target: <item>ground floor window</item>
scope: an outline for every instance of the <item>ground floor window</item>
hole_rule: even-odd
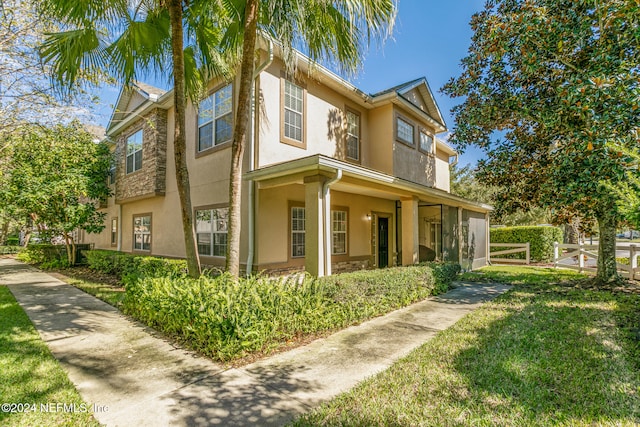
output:
[[[118,222],[118,218],[112,218],[111,223],[111,232],[110,230],[111,236],[111,245],[113,246],[117,245]]]
[[[218,208],[199,210],[196,211],[196,230],[198,251],[200,255],[226,257],[227,247],[228,219],[228,208]]]
[[[305,257],[305,207],[291,207],[291,257]]]
[[[336,210],[331,212],[332,220],[332,255],[339,255],[347,253],[347,212],[345,211]]]
[[[145,215],[140,215],[134,216],[133,237],[133,249],[139,251],[151,251],[151,217],[150,213]]]

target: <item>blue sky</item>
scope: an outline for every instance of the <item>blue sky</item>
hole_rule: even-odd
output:
[[[454,123],[449,110],[461,100],[453,100],[438,91],[450,78],[458,75],[461,59],[466,55],[472,34],[469,24],[472,14],[483,9],[484,0],[399,0],[399,9],[393,36],[381,47],[372,44],[359,75],[352,79],[353,84],[368,93],[374,93],[423,76],[427,78],[447,125],[451,129]],[[102,104],[96,111],[101,125],[106,126],[118,94],[119,88],[105,88],[101,94]],[[479,149],[469,148],[460,157],[460,165],[473,164],[483,155]]]

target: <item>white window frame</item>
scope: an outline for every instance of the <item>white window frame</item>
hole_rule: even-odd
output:
[[[282,106],[281,131],[281,141],[304,148],[305,144],[305,128],[306,122],[305,118],[306,100],[306,91],[304,87],[300,86],[285,78],[282,78],[282,95],[281,102]],[[299,124],[291,121],[291,117],[299,118]],[[299,129],[299,138],[296,134]]]
[[[336,209],[331,211],[331,250],[332,255],[344,255],[348,253],[348,212],[345,210],[340,210]],[[336,252],[335,239],[337,235],[342,235],[344,239],[344,252]],[[342,218],[337,218],[337,216],[342,214],[345,216]],[[337,227],[335,226],[343,224],[345,227]]]
[[[144,136],[144,132],[142,128],[132,134],[127,138],[126,157],[126,174],[130,174],[142,169],[143,154]],[[139,167],[136,167],[137,161],[139,159]],[[131,157],[131,168],[129,161]]]
[[[431,154],[435,153],[434,152],[434,136],[424,130],[420,130],[419,135],[419,149],[423,152]],[[423,142],[425,138],[426,140],[429,144],[428,148],[423,147]]]
[[[196,148],[198,153],[204,152],[212,148],[226,143],[231,141],[233,136],[233,87],[231,83],[220,88],[204,99],[199,103],[197,138]],[[210,124],[211,128],[210,140],[206,141],[206,146],[203,146],[203,142],[201,139],[201,129]],[[219,140],[217,135],[221,128],[217,126],[222,123],[229,123],[228,134]]]
[[[346,157],[352,160],[359,161],[360,159],[360,141],[361,123],[361,119],[360,114],[350,110],[346,110]],[[350,155],[350,144],[354,142],[355,140],[355,157]],[[356,122],[353,125],[350,120],[351,117],[355,118]],[[355,126],[355,130],[353,129]]]
[[[229,211],[228,207],[218,207],[216,208],[197,209],[195,214],[196,240],[198,252],[202,256],[218,257],[225,258],[228,245],[228,229]],[[201,237],[207,236],[208,240],[209,252],[201,251],[201,246],[206,246],[204,243],[201,245]],[[209,218],[208,223],[202,222],[198,219],[199,214],[209,212]],[[224,243],[219,242],[224,239]]]
[[[410,146],[415,147],[415,125],[403,118],[397,115],[396,120],[396,139],[401,142]],[[411,139],[409,140],[404,137],[401,133],[401,124],[406,125],[411,131]]]
[[[152,218],[151,214],[141,214],[139,215],[134,215],[133,228],[133,251],[147,252],[151,252],[152,238]],[[144,219],[148,217],[148,230],[141,229],[137,229],[137,227],[144,226]],[[148,248],[145,249],[145,236],[148,236]],[[138,241],[137,236],[140,235],[140,245],[138,248]],[[142,222],[138,225],[137,223],[139,219]]]
[[[292,206],[290,211],[291,215],[290,225],[291,237],[291,242],[290,249],[292,258],[305,258],[306,228],[306,212],[304,207],[296,206]],[[302,227],[299,227],[301,223]]]

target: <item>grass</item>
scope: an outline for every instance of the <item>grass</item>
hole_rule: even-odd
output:
[[[0,404],[15,404],[12,408],[16,413],[0,410],[0,426],[53,426],[57,425],[98,426],[99,424],[89,413],[91,408],[82,399],[58,363],[39,336],[28,318],[6,286],[0,286]],[[76,411],[65,411],[64,407],[56,404],[66,404],[69,409],[75,404]],[[49,412],[45,412],[44,408],[53,408]],[[28,404],[28,409],[23,405]]]
[[[320,425],[332,426],[467,425],[544,426],[639,425],[640,414],[640,294],[581,288],[566,280],[585,277],[571,271],[525,267],[489,267],[465,277],[479,281],[492,280],[516,284],[512,290],[470,314],[385,371],[294,422],[295,426]]]
[[[99,281],[77,277],[73,277],[73,272],[65,270],[63,274],[59,274],[58,278],[71,285],[117,308],[121,308],[125,296],[125,292],[124,288],[110,284],[106,284]]]

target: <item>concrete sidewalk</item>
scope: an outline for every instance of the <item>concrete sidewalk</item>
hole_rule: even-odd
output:
[[[487,301],[506,291],[505,285],[464,284],[445,294],[350,328],[304,346],[240,368],[228,369],[171,344],[146,327],[123,316],[113,307],[40,271],[10,259],[0,259],[0,285],[7,285],[26,312],[87,403],[101,409],[94,413],[98,421],[109,426],[281,425],[382,370]]]

